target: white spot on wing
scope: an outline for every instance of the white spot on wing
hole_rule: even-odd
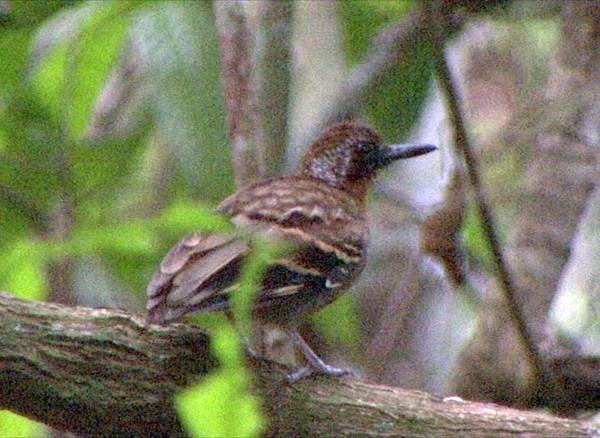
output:
[[[329,278],[327,278],[325,284],[326,288],[331,289],[337,288],[341,286],[342,284],[342,283],[338,281],[338,282],[333,281]]]

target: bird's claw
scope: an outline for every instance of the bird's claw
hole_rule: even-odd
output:
[[[286,380],[291,383],[295,382],[303,378],[314,374],[319,375],[324,375],[337,377],[352,376],[353,374],[350,370],[338,368],[333,367],[329,365],[325,365],[317,370],[317,368],[307,367],[302,368],[286,376]]]

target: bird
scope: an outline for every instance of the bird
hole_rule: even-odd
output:
[[[315,373],[339,376],[350,374],[347,370],[334,367],[324,362],[300,335],[297,329],[311,315],[336,300],[354,284],[365,266],[369,236],[367,193],[381,169],[396,161],[429,153],[437,149],[434,145],[387,145],[379,134],[367,126],[351,122],[340,122],[329,127],[315,141],[304,156],[300,170],[291,176],[275,177],[242,188],[219,204],[217,212],[229,218],[236,227],[293,245],[289,253],[270,261],[252,306],[252,315],[257,321],[279,325],[305,356],[310,366],[302,368],[288,376],[291,381]],[[252,250],[252,240],[235,234],[192,232],[181,239],[165,257],[147,287],[148,323],[164,325],[195,313],[230,312],[230,297],[236,290],[245,259]]]

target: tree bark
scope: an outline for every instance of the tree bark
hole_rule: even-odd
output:
[[[202,377],[218,365],[209,350],[210,337],[198,327],[186,324],[173,324],[167,327],[148,326],[142,317],[121,310],[72,307],[22,300],[0,292],[0,408],[7,409],[65,431],[90,436],[184,436],[172,404],[173,396],[187,384]],[[600,429],[584,422],[564,419],[544,414],[514,410],[489,404],[467,402],[457,398],[444,399],[421,392],[367,384],[351,378],[309,377],[290,385],[283,377],[288,367],[269,361],[250,358],[250,362],[256,373],[256,389],[264,400],[264,409],[270,421],[268,436],[427,436],[462,437],[466,432],[471,436],[513,436],[517,433],[527,433],[529,437],[585,437],[600,433]],[[599,375],[597,362],[593,375]]]

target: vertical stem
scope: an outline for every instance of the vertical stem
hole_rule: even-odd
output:
[[[256,75],[253,63],[252,50],[255,44],[249,26],[247,14],[242,0],[221,0],[213,3],[221,45],[223,64],[223,83],[228,113],[233,152],[233,159],[236,183],[240,187],[262,180],[265,174],[265,159],[261,118],[258,106],[258,88],[256,83],[253,79]]]
[[[545,365],[517,299],[515,282],[512,278],[505,258],[501,250],[499,241],[491,210],[485,198],[480,177],[479,165],[470,145],[459,101],[459,96],[444,54],[444,40],[439,36],[444,34],[442,27],[448,18],[442,11],[443,8],[438,8],[425,2],[428,6],[429,13],[438,17],[438,23],[434,39],[434,46],[435,68],[442,91],[446,95],[449,123],[453,130],[455,147],[462,156],[466,164],[467,175],[475,197],[475,207],[482,222],[484,234],[492,254],[497,277],[500,282],[501,289],[507,305],[508,312],[524,348],[527,359],[532,368],[534,380],[538,385],[546,385],[548,376]],[[444,17],[443,22],[439,23],[439,15]]]
[[[261,29],[263,34],[264,46],[263,55],[260,61],[261,72],[260,76],[262,85],[260,99],[262,119],[265,136],[265,149],[267,158],[266,165],[267,177],[279,175],[285,167],[286,161],[286,147],[288,139],[288,112],[291,82],[291,46],[293,2],[286,0],[280,1],[268,1],[265,5]]]

